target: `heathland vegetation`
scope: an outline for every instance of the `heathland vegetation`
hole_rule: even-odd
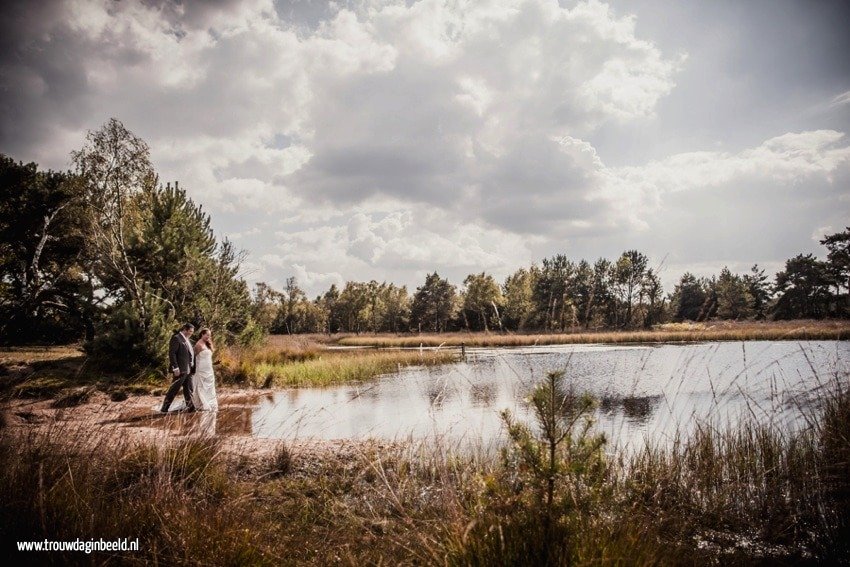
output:
[[[590,427],[596,400],[571,390],[564,377],[551,374],[529,397],[538,423],[521,423],[507,413],[504,418],[510,441],[501,453],[455,452],[438,444],[350,445],[346,450],[318,451],[281,442],[260,453],[223,438],[174,437],[167,441],[143,441],[117,435],[111,425],[99,430],[62,420],[31,428],[0,427],[0,532],[5,542],[135,537],[141,538],[141,552],[100,554],[58,553],[38,557],[59,564],[124,563],[246,565],[314,564],[569,565],[615,564],[648,565],[840,564],[847,561],[850,522],[850,395],[836,384],[824,384],[821,408],[807,416],[811,426],[792,434],[777,425],[746,422],[731,430],[704,424],[693,435],[663,447],[648,447],[627,453],[606,451],[606,441]]]

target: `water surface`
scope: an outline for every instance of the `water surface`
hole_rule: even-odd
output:
[[[774,342],[732,342],[642,345],[561,345],[534,347],[466,349],[465,361],[440,367],[412,367],[365,384],[318,389],[309,388],[282,390],[263,398],[253,413],[251,427],[254,436],[265,437],[336,439],[439,439],[451,444],[468,444],[487,447],[498,443],[504,433],[499,412],[508,409],[521,419],[533,422],[527,400],[532,387],[552,371],[563,371],[576,389],[592,393],[601,401],[596,412],[597,427],[606,434],[613,445],[628,446],[646,439],[663,444],[679,434],[687,434],[698,424],[727,425],[745,417],[790,428],[802,427],[815,410],[822,388],[837,377],[847,378],[850,361],[850,343],[835,341],[778,341]]]

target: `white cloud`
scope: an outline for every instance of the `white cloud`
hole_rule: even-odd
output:
[[[850,104],[850,91],[847,91],[834,97],[830,103],[830,105],[835,107]]]
[[[529,246],[536,242],[496,229],[486,229],[476,224],[463,223],[459,218],[449,218],[441,210],[425,206],[408,207],[400,206],[390,212],[375,213],[357,212],[340,214],[321,225],[298,229],[284,223],[276,234],[278,241],[275,252],[262,258],[266,264],[294,272],[299,264],[310,272],[312,281],[317,281],[318,275],[324,274],[325,279],[344,273],[349,280],[352,274],[366,274],[366,279],[386,280],[413,286],[425,273],[436,270],[459,280],[472,271],[484,269],[504,275],[518,265],[534,259]]]
[[[832,184],[833,176],[839,169],[850,167],[850,147],[843,133],[830,130],[820,130],[795,133],[789,133],[766,140],[758,146],[735,153],[704,151],[678,154],[640,166],[601,169],[606,181],[598,186],[597,196],[620,204],[618,208],[621,216],[640,228],[648,228],[647,218],[661,207],[665,194],[701,189],[734,186],[745,192],[748,186],[768,181],[784,187],[809,179],[818,179]]]
[[[225,236],[232,241],[236,241],[244,239],[244,238],[258,235],[262,231],[257,227],[253,227],[247,230],[239,232],[230,232]]]
[[[63,36],[75,52],[94,120],[79,120],[80,106],[55,109],[54,123],[73,121],[79,134],[113,114],[152,143],[154,158],[166,178],[181,179],[193,195],[203,195],[214,208],[229,212],[246,208],[279,211],[282,202],[304,206],[298,198],[352,204],[378,196],[437,205],[444,208],[482,206],[487,222],[528,232],[532,225],[517,219],[513,209],[548,217],[544,226],[558,225],[552,207],[573,207],[588,195],[582,166],[558,151],[552,135],[578,137],[603,122],[651,115],[657,101],[672,89],[678,61],[666,60],[652,43],[636,38],[633,18],[614,15],[607,5],[592,0],[564,9],[553,0],[373,2],[339,9],[308,31],[280,19],[271,0],[257,0],[208,6],[80,0],[65,3],[45,36]],[[30,80],[34,94],[44,91],[44,77],[36,74]],[[269,143],[282,136],[289,141],[285,148]],[[569,230],[577,218],[566,218],[562,228]],[[536,160],[529,151],[543,151],[545,158]],[[520,170],[531,167],[537,171],[529,176]]]
[[[819,243],[826,235],[832,234],[836,232],[830,224],[825,226],[821,226],[814,230],[811,235],[812,240]]]
[[[82,144],[84,133],[114,115],[149,142],[163,181],[176,179],[210,212],[220,234],[229,234],[254,255],[247,265],[255,278],[281,282],[295,274],[310,291],[348,279],[385,279],[412,285],[434,268],[460,282],[466,273],[485,269],[501,275],[553,251],[592,257],[638,245],[663,255],[669,242],[690,243],[695,208],[725,216],[724,232],[740,236],[733,211],[791,210],[795,199],[807,201],[805,235],[847,213],[850,148],[839,124],[830,130],[800,129],[736,151],[678,151],[651,161],[632,162],[598,149],[627,129],[655,128],[659,109],[696,58],[663,52],[650,37],[641,37],[635,16],[623,16],[597,0],[577,1],[564,8],[557,0],[375,0],[327,5],[309,26],[282,18],[272,0],[188,2],[73,0],[35,10],[3,65],[2,151],[55,168],[66,166],[68,152]],[[717,202],[753,198],[749,209]],[[833,107],[848,103],[848,92],[833,98]]]
[[[306,198],[348,204],[383,196],[469,212],[476,211],[490,224],[527,233],[570,230],[588,211],[587,161],[580,152],[559,151],[559,139],[575,139],[607,120],[625,120],[650,116],[657,101],[671,90],[679,61],[667,61],[651,43],[636,39],[632,18],[618,18],[602,3],[590,1],[567,9],[550,0],[451,3],[434,0],[423,0],[412,5],[381,4],[360,15],[382,43],[393,44],[397,55],[393,66],[384,72],[316,83],[313,128],[310,137],[311,160],[284,182]]]

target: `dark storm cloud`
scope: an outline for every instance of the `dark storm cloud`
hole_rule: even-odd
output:
[[[68,32],[54,33],[58,21],[61,2],[4,2],[0,19],[0,149],[19,159],[32,159],[38,146],[48,141],[56,128],[76,128],[83,124],[90,111],[90,103],[86,96],[88,87],[82,63],[87,47],[73,34]],[[67,156],[55,161],[51,165],[60,165]]]
[[[415,66],[400,61],[391,72],[372,74],[344,81],[332,81],[322,89],[313,124],[315,129],[310,142],[315,157],[288,181],[291,186],[308,197],[349,203],[380,194],[439,204],[445,203],[463,182],[463,159],[458,138],[470,120],[451,103],[454,94],[451,83],[435,80],[432,75]]]

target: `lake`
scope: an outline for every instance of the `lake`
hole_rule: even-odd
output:
[[[703,423],[724,427],[746,416],[791,429],[801,427],[816,410],[820,393],[833,380],[847,377],[850,364],[850,341],[778,341],[632,345],[561,345],[534,347],[466,349],[465,361],[440,367],[411,367],[364,384],[318,389],[310,388],[279,390],[261,399],[251,418],[252,435],[267,438],[332,439],[439,440],[450,445],[491,447],[499,443],[504,434],[499,411],[507,409],[530,424],[533,420],[526,400],[533,387],[551,371],[561,371],[577,390],[592,393],[600,402],[596,414],[597,428],[606,433],[611,446],[630,447],[648,441],[663,444]]]

